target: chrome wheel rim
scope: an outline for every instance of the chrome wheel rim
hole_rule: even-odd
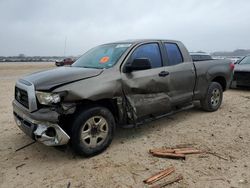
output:
[[[217,89],[215,89],[212,91],[211,102],[212,106],[216,107],[216,105],[217,107],[220,102],[220,99],[221,95],[219,89],[215,88]]]
[[[94,148],[100,145],[104,142],[108,135],[108,124],[105,118],[101,116],[93,116],[86,121],[82,127],[81,134],[81,139],[84,145],[90,148]]]

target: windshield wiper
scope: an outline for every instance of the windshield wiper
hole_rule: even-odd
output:
[[[105,67],[97,67],[83,66],[70,66],[73,67],[85,68],[94,69],[105,69]]]
[[[104,68],[98,67],[92,67],[84,66],[81,68],[87,68],[98,69],[102,69]]]

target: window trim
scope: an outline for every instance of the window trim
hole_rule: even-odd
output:
[[[123,64],[122,62],[122,70],[123,70],[122,72],[124,73],[124,68],[128,62],[129,63],[130,63],[132,56],[132,55],[136,49],[144,45],[151,44],[156,44],[158,45],[158,49],[160,54],[161,62],[161,66],[159,67],[157,67],[149,69],[149,70],[157,68],[161,68],[165,66],[164,64],[164,60],[162,52],[161,43],[158,41],[151,41],[153,42],[149,41],[151,42],[146,42],[140,43],[136,45],[131,49],[124,62]]]
[[[171,42],[163,42],[163,46],[165,51],[167,60],[166,59],[167,64],[164,66],[173,66],[178,65],[184,63],[184,58],[181,50],[180,49],[179,45],[177,43]],[[182,62],[174,65],[170,65],[169,55],[167,51],[166,45],[164,44],[175,44],[177,47],[180,53],[182,60]]]

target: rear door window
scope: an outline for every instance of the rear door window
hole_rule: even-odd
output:
[[[134,59],[141,58],[148,58],[150,60],[152,68],[162,67],[162,62],[161,55],[158,44],[156,43],[151,43],[149,44],[144,44],[140,46],[136,49],[135,50],[132,54],[132,62]]]
[[[178,46],[176,45],[178,44],[170,43],[164,43],[166,50],[168,58],[168,65],[175,65],[179,64],[183,62],[183,58]]]

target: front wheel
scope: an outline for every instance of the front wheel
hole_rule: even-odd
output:
[[[87,157],[95,155],[100,153],[106,149],[110,144],[113,138],[115,126],[114,118],[111,112],[107,108],[101,107],[93,107],[82,112],[78,114],[73,124],[71,131],[71,138],[72,146],[76,153]]]
[[[203,110],[211,112],[218,110],[218,109],[221,105],[223,98],[223,91],[222,87],[219,83],[215,82],[211,82],[209,85],[205,98],[200,101],[202,106]]]

